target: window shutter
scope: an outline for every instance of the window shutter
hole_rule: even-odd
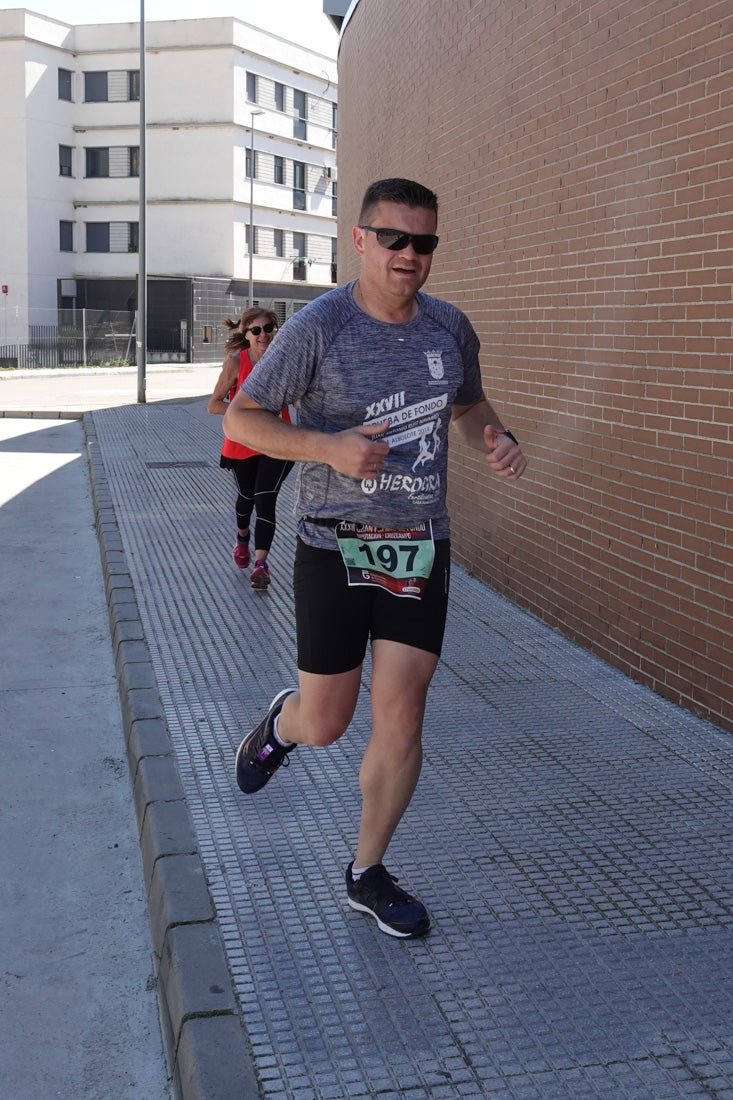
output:
[[[128,147],[110,147],[109,152],[109,177],[126,177],[130,175],[130,160]]]
[[[110,222],[110,252],[127,252],[129,243],[129,228],[127,222]]]
[[[108,78],[108,100],[112,102],[128,101],[128,78],[127,71],[111,71],[107,74]]]

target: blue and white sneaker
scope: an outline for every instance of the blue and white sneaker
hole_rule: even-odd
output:
[[[397,879],[389,873],[382,864],[375,865],[364,871],[356,882],[352,875],[353,860],[346,869],[346,883],[349,905],[356,910],[366,913],[374,917],[381,931],[395,937],[405,938],[422,936],[430,930],[430,920],[426,909],[421,902],[397,886]]]
[[[274,737],[273,726],[274,720],[281,710],[285,699],[296,690],[291,688],[282,690],[272,701],[264,719],[241,743],[236,754],[236,781],[241,791],[250,794],[261,790],[280,766],[290,764],[286,756],[298,746],[294,744],[286,747],[279,744]]]

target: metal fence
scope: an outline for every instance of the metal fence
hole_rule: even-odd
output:
[[[15,335],[15,339],[0,342],[0,368],[47,368],[135,364],[136,358],[135,327],[136,314],[122,311],[98,311],[81,309],[54,311],[52,323],[34,323],[30,320]]]

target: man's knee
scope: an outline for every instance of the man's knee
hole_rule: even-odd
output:
[[[312,727],[310,731],[309,740],[309,744],[315,747],[327,747],[335,743],[345,733],[346,727],[332,724],[328,725],[322,722],[316,727]]]
[[[312,747],[328,747],[338,740],[346,731],[353,717],[356,701],[349,690],[340,695],[334,684],[334,690],[330,698],[325,699],[320,692],[314,696],[302,685],[299,694],[297,717],[297,732],[298,740]]]

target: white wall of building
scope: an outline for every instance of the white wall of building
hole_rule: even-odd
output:
[[[234,212],[231,202],[184,203],[176,204],[153,202],[148,211],[148,246],[149,270],[158,269],[156,257],[167,256],[166,274],[174,276],[188,276],[194,274],[210,277],[232,278],[236,234],[233,230]],[[171,237],[176,237],[175,262],[172,257]]]
[[[0,284],[8,286],[8,293],[0,295],[0,310],[2,325],[0,339],[3,343],[12,338],[16,327],[11,323],[17,309],[27,307],[28,289],[28,266],[27,137],[24,112],[18,108],[25,94],[25,60],[23,43],[18,41],[0,42],[0,124],[3,136],[3,160],[6,168],[0,172]]]
[[[254,111],[264,111],[254,118],[257,174],[253,188],[257,251],[253,258],[254,280],[293,284],[293,234],[307,235],[305,283],[325,290],[331,285],[331,241],[336,235],[330,176],[335,176],[336,159],[332,129],[336,81],[336,60],[229,17],[149,23],[146,28],[147,186],[147,265],[150,276],[203,277],[246,280],[250,271],[246,237],[250,214],[250,180],[245,173]],[[72,26],[19,9],[0,11],[0,132],[7,170],[0,173],[0,283],[8,285],[6,307],[55,309],[58,279],[135,278],[139,259],[134,251],[89,252],[86,247],[88,222],[124,226],[138,222],[139,180],[134,175],[86,176],[86,150],[109,149],[111,156],[139,146],[139,103],[134,100],[84,102],[84,73],[125,74],[139,69],[139,28],[133,23]],[[294,136],[294,88],[308,95],[308,140]],[[293,162],[305,165],[306,194],[304,211],[293,207]],[[58,68],[72,72],[72,103],[58,97]],[[59,222],[73,222],[73,251],[61,251]],[[60,175],[59,146],[72,148],[72,176]],[[247,73],[257,74],[256,99],[248,97]],[[283,183],[274,182],[275,157],[283,158]],[[275,255],[275,231],[283,232],[284,255]],[[275,84],[284,86],[284,110],[275,103]]]
[[[235,132],[231,125],[192,126],[183,124],[175,127],[152,125],[148,136],[148,171],[147,176],[149,197],[156,202],[200,201],[233,202],[236,183],[234,176]]]

